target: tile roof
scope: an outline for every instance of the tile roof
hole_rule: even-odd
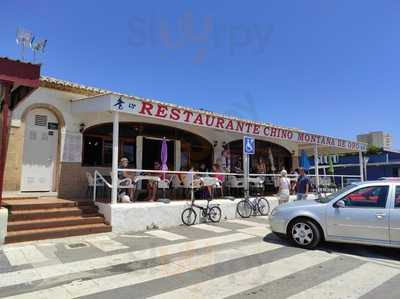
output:
[[[47,76],[41,76],[41,86],[44,87],[61,90],[69,92],[81,94],[87,96],[93,96],[113,93],[111,94],[120,95],[129,98],[148,101],[154,103],[162,104],[178,108],[200,113],[232,119],[236,120],[243,121],[255,124],[260,124],[266,126],[272,126],[278,128],[291,130],[295,130],[301,132],[305,131],[297,128],[290,128],[277,125],[269,123],[259,122],[253,120],[243,119],[238,117],[225,115],[224,114],[211,112],[203,109],[197,109],[189,107],[186,107],[170,103],[134,96],[129,95],[113,91],[89,86],[55,78]]]
[[[112,91],[110,91],[103,89],[84,85],[76,83],[47,76],[41,76],[40,80],[41,82],[41,86],[43,87],[61,90],[84,95],[88,95],[92,96],[95,95],[99,95],[108,93],[112,93]]]

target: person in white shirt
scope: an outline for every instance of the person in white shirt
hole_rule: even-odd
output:
[[[283,169],[281,172],[281,176],[279,180],[279,201],[280,205],[282,203],[288,202],[290,197],[290,190],[291,184],[290,186],[290,181],[287,177],[287,171]]]

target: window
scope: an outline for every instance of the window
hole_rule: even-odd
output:
[[[111,166],[112,162],[112,158],[113,148],[112,140],[107,138],[94,136],[84,136],[83,165],[88,166]],[[128,141],[120,140],[119,145],[119,156],[118,160],[123,157],[129,158],[130,166],[135,166],[136,154],[135,141]]]
[[[112,144],[112,140],[104,140],[103,153],[103,164],[107,165],[111,165],[112,163],[112,155],[113,151]]]
[[[170,140],[181,140],[181,152],[187,152],[187,161],[181,165],[189,167],[192,166],[198,167],[203,161],[207,165],[211,165],[213,154],[213,150],[212,146],[206,139],[191,133],[176,128],[146,123],[121,122],[119,128],[119,158],[126,157],[130,162],[129,167],[133,167],[137,166],[136,155],[137,148],[136,141],[137,136],[149,137],[144,139],[142,157],[142,168],[146,169],[146,167],[150,165],[149,169],[153,169],[153,160],[160,160],[160,139],[164,137]],[[105,123],[86,128],[83,134],[83,143],[82,166],[97,166],[110,167],[112,163],[112,144],[113,128],[112,123]],[[175,148],[173,142],[168,142],[168,168],[174,169]],[[155,146],[149,146],[146,141],[150,138],[156,138]],[[146,166],[147,161],[152,164]]]
[[[94,166],[102,164],[102,158],[103,142],[102,138],[96,137],[89,137],[89,136],[84,139],[84,150],[83,157],[86,164]]]
[[[345,201],[346,207],[352,207],[375,208],[385,208],[387,199],[388,192],[389,186],[370,186],[372,187],[367,187],[359,189],[347,195],[343,200]]]
[[[396,186],[395,195],[395,208],[400,208],[400,186]]]
[[[135,167],[136,155],[135,143],[131,142],[123,142],[122,147],[122,151],[121,153],[122,157],[126,157],[129,161],[130,165],[131,166]]]

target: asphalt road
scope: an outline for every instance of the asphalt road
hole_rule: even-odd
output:
[[[271,234],[264,216],[244,220],[227,221],[217,224],[204,224],[187,227],[183,226],[167,229],[136,233],[118,234],[114,233],[5,245],[0,252],[0,298],[150,298],[260,298],[386,298],[400,298],[400,250],[347,244],[324,243],[317,250],[309,251],[293,247]]]

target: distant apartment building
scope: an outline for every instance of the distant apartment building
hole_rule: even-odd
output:
[[[377,131],[375,132],[371,132],[364,134],[357,135],[357,141],[367,143],[371,146],[371,145],[386,149],[391,149],[393,146],[393,140],[392,135],[389,134],[382,131]]]

